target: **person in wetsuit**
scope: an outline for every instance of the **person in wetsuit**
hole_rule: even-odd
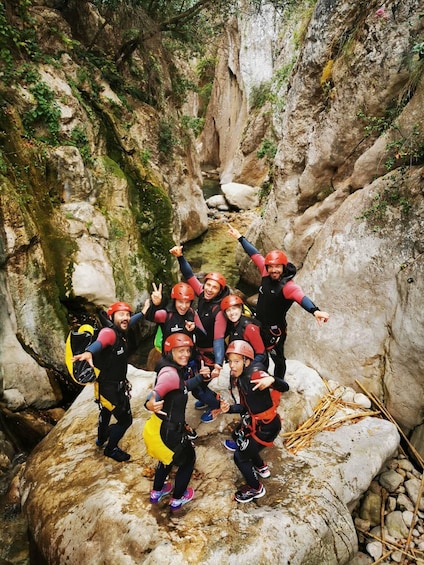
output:
[[[220,308],[221,300],[230,293],[223,274],[215,272],[208,273],[203,284],[196,278],[188,261],[184,258],[182,246],[174,246],[169,252],[177,258],[181,272],[186,281],[193,289],[198,298],[197,312],[206,333],[201,332],[196,329],[196,345],[200,358],[211,370],[211,378],[218,378],[224,361],[225,344],[224,340],[227,322]],[[198,400],[195,404],[195,409],[208,409],[201,415],[201,422],[208,423],[214,421],[220,412],[220,403],[216,393],[209,388],[206,381],[197,390],[193,390],[193,394]]]
[[[255,353],[254,362],[262,363],[266,366],[267,360],[267,354],[260,331],[260,327],[255,318],[243,315],[243,309],[244,303],[242,298],[235,294],[230,294],[221,301],[221,309],[224,313],[227,320],[226,342],[229,343],[235,340],[245,340],[251,345]]]
[[[117,445],[133,422],[130,401],[130,392],[131,386],[127,378],[128,360],[128,350],[126,336],[128,329],[142,319],[150,301],[146,301],[142,311],[132,316],[132,310],[129,304],[122,302],[113,303],[107,310],[107,315],[112,325],[101,329],[96,340],[86,348],[86,351],[73,357],[72,361],[87,361],[90,365],[100,370],[95,384],[96,390],[96,397],[99,403],[100,410],[98,424],[98,436],[95,444],[100,448],[104,448],[104,455],[120,462],[129,460],[131,455],[123,450]],[[110,425],[112,414],[117,421]]]
[[[184,333],[188,335],[195,341],[195,331],[197,326],[199,331],[205,333],[204,329],[197,312],[192,308],[192,304],[195,298],[195,293],[191,286],[184,282],[179,282],[172,287],[171,294],[171,302],[164,307],[161,306],[162,302],[162,286],[161,282],[157,287],[153,282],[153,291],[151,295],[151,304],[146,313],[146,319],[159,325],[161,333],[162,342],[161,347],[161,353],[163,353],[163,344],[167,337],[173,333]]]
[[[234,498],[237,502],[245,503],[264,496],[265,488],[260,479],[269,477],[271,473],[260,452],[266,447],[271,447],[281,428],[281,419],[277,410],[281,393],[288,390],[288,385],[283,379],[269,375],[262,364],[253,362],[254,352],[250,344],[242,340],[234,340],[229,345],[226,351],[226,355],[230,368],[231,389],[235,384],[239,395],[239,402],[231,405],[223,399],[221,403],[221,409],[223,413],[238,413],[242,415],[242,421],[233,433],[233,438],[235,442],[234,461],[247,483],[235,492]]]
[[[304,309],[315,317],[320,326],[328,321],[329,317],[328,313],[320,310],[305,294],[300,286],[293,281],[297,268],[289,262],[285,254],[279,250],[270,251],[264,258],[259,252],[237,229],[229,226],[228,233],[240,242],[244,250],[250,257],[260,272],[262,277],[256,310],[256,316],[261,323],[261,334],[266,348],[274,363],[274,377],[284,378],[286,371],[286,361],[284,353],[284,345],[287,333],[287,327],[286,314],[294,302],[298,303]]]
[[[152,490],[150,492],[150,503],[159,503],[165,496],[172,494],[170,505],[171,510],[177,510],[194,498],[194,489],[188,486],[195,465],[195,452],[193,444],[187,436],[185,425],[185,412],[189,391],[198,386],[204,378],[208,379],[210,375],[210,368],[201,363],[200,373],[189,379],[185,378],[185,369],[190,358],[193,342],[188,335],[181,333],[173,333],[164,342],[164,356],[159,362],[156,368],[157,376],[154,387],[147,397],[145,407],[153,413],[146,423],[143,432],[143,436],[149,455],[160,460],[156,469]],[[174,465],[178,467],[175,477],[174,487],[166,480]]]

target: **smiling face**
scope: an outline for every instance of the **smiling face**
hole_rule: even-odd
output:
[[[180,315],[185,315],[189,309],[191,304],[191,301],[187,300],[177,299],[175,301],[175,307],[177,311]]]
[[[126,331],[128,328],[129,323],[131,315],[130,312],[126,311],[116,311],[113,315],[113,322],[116,327],[122,331]]]
[[[273,280],[279,280],[283,273],[284,267],[284,265],[280,264],[282,265],[269,265],[267,266],[267,270],[269,277]]]
[[[191,347],[182,346],[180,347],[176,347],[171,350],[172,358],[174,362],[181,366],[185,366],[187,365],[190,358],[191,352]]]
[[[221,290],[221,285],[217,282],[211,279],[208,279],[204,284],[204,296],[206,300],[212,300],[217,297]]]
[[[242,305],[235,305],[228,307],[225,311],[225,313],[229,321],[236,323],[240,318],[242,314]]]

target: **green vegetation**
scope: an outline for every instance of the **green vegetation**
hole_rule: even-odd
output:
[[[192,116],[184,115],[182,118],[182,125],[183,129],[192,131],[195,138],[200,134],[203,129],[204,125],[204,119]]]
[[[29,87],[29,91],[33,94],[35,101],[35,106],[31,109],[26,111],[23,116],[22,121],[27,133],[32,137],[45,141],[54,145],[58,143],[59,127],[60,110],[55,101],[55,96],[53,92],[44,81],[39,81]],[[42,129],[40,134],[38,133],[40,125]],[[46,128],[46,132],[42,131]]]
[[[257,152],[257,157],[260,159],[264,157],[266,157],[269,161],[273,161],[275,157],[277,150],[277,145],[273,142],[268,139],[264,139],[260,147]]]
[[[271,90],[272,81],[266,81],[258,85],[253,86],[250,96],[249,102],[251,109],[259,109],[263,107],[266,103],[272,99]]]
[[[158,149],[162,157],[166,160],[171,158],[173,154],[174,148],[177,143],[177,140],[175,132],[175,125],[173,120],[168,119],[164,118],[159,121],[158,140]]]
[[[401,168],[398,174],[394,174],[387,181],[382,191],[374,197],[372,206],[356,219],[367,219],[373,226],[373,231],[379,231],[387,224],[387,214],[390,208],[399,210],[404,221],[412,207],[412,205],[405,189],[405,180],[406,168]]]
[[[423,126],[417,123],[413,125],[412,130],[408,133],[404,133],[396,121],[400,108],[393,106],[386,111],[384,116],[379,117],[371,116],[367,116],[362,112],[358,112],[357,116],[365,122],[364,130],[366,138],[372,135],[381,135],[389,131],[391,132],[390,138],[386,145],[388,156],[385,163],[385,167],[387,171],[391,171],[394,167],[402,163],[406,163],[410,166],[424,162],[424,133]]]

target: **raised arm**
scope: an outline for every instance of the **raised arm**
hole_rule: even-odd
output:
[[[228,223],[229,227],[228,231],[229,235],[237,239],[242,246],[244,250],[249,256],[255,264],[263,277],[266,273],[265,266],[265,259],[260,253],[238,230],[234,228]]]
[[[196,295],[199,296],[203,290],[203,286],[197,278],[195,277],[190,264],[188,262],[183,255],[183,246],[175,246],[168,251],[177,258],[179,264],[180,270],[183,276],[187,282],[193,289]]]

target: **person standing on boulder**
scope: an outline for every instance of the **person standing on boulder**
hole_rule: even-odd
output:
[[[147,396],[145,407],[153,413],[146,423],[143,432],[143,438],[149,455],[160,460],[156,470],[152,489],[150,493],[150,503],[157,503],[173,491],[173,496],[170,502],[170,510],[177,510],[194,498],[194,490],[188,486],[195,465],[195,449],[187,434],[185,420],[185,411],[188,398],[188,391],[199,386],[204,379],[210,379],[210,369],[202,361],[199,373],[192,378],[186,379],[186,368],[191,356],[193,341],[187,334],[179,333],[173,333],[164,340],[164,355],[155,368],[157,375],[153,390]],[[165,482],[174,465],[178,467],[175,477],[174,488],[170,482]]]
[[[270,375],[265,371],[265,367],[259,363],[254,362],[254,351],[250,344],[243,340],[234,340],[229,345],[226,351],[226,355],[230,368],[230,382],[231,390],[235,384],[239,394],[240,402],[231,405],[223,399],[221,403],[221,409],[223,413],[239,413],[242,417],[241,423],[233,433],[233,441],[227,440],[223,443],[229,450],[234,452],[234,461],[247,483],[235,492],[234,498],[237,502],[245,503],[264,496],[265,488],[260,479],[269,477],[271,473],[269,468],[260,453],[265,447],[271,447],[281,428],[281,419],[277,410],[279,404],[281,393],[287,391],[289,387],[283,379]]]
[[[119,302],[113,303],[106,312],[112,326],[101,329],[96,340],[86,348],[86,351],[73,357],[72,361],[87,361],[91,367],[95,367],[100,370],[95,386],[96,394],[99,403],[100,411],[98,423],[98,437],[95,444],[100,448],[104,448],[104,455],[120,462],[130,460],[130,454],[119,448],[118,444],[132,423],[132,415],[130,403],[130,394],[131,386],[127,378],[128,358],[126,335],[129,328],[142,319],[149,306],[150,300],[146,300],[142,311],[132,316],[132,308],[125,302]],[[112,414],[116,420],[115,424],[110,425]]]
[[[286,314],[294,302],[298,303],[304,309],[315,317],[320,326],[328,321],[329,317],[328,313],[320,310],[305,294],[299,285],[292,280],[296,273],[296,267],[288,261],[287,256],[280,250],[270,251],[264,258],[260,253],[238,230],[229,225],[228,233],[240,242],[244,250],[250,257],[260,272],[262,277],[256,310],[256,316],[261,323],[261,333],[266,348],[274,363],[274,377],[284,379],[286,371],[286,360],[284,354],[284,348],[287,332]]]
[[[223,298],[229,294],[229,289],[222,274],[215,272],[207,273],[203,286],[194,275],[190,265],[183,255],[183,246],[174,246],[169,252],[178,259],[181,272],[186,281],[193,289],[198,298],[197,311],[206,334],[196,329],[196,346],[200,354],[200,358],[211,370],[211,379],[219,376],[224,359],[225,345],[224,341],[227,322],[220,308],[220,304]],[[198,389],[192,391],[194,397],[198,399],[195,405],[196,409],[207,409],[201,417],[201,422],[208,423],[214,421],[220,412],[220,403],[216,394],[208,387],[208,383],[204,382]]]

